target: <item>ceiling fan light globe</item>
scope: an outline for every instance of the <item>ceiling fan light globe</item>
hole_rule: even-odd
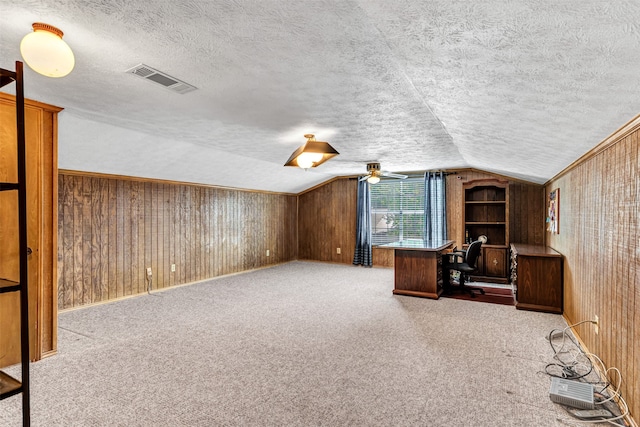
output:
[[[380,180],[381,179],[377,176],[371,176],[367,178],[367,182],[371,184],[375,184],[379,182]]]

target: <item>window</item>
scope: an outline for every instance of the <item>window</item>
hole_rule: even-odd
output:
[[[407,239],[424,239],[424,209],[425,185],[423,178],[408,178],[406,179],[392,179],[382,180],[378,183],[370,186],[371,206],[372,245],[379,245]]]

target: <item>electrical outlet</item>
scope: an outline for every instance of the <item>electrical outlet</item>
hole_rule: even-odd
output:
[[[593,321],[594,327],[594,331],[597,336],[599,333],[599,319],[598,315],[595,315]]]
[[[266,256],[269,257],[270,255],[270,250],[267,249],[266,252]]]
[[[341,248],[337,248],[337,254],[341,254]]]
[[[147,277],[148,275],[149,277],[152,276],[152,271],[151,267],[147,267],[146,270]]]
[[[171,264],[171,272],[175,272],[176,271],[176,267],[175,264]]]

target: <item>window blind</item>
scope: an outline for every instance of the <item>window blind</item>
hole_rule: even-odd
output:
[[[424,239],[424,208],[425,186],[423,178],[408,178],[403,180],[399,179],[385,179],[374,185],[370,185],[371,209],[372,245],[378,245],[409,239]]]

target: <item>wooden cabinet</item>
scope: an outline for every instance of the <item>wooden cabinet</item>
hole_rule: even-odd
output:
[[[516,301],[516,308],[520,309],[556,313],[563,313],[563,258],[561,254],[552,249],[545,246],[520,244],[511,244],[511,281]]]
[[[28,273],[30,355],[32,360],[37,360],[56,351],[57,323],[57,140],[57,114],[61,108],[25,99],[26,169],[27,215],[27,244],[31,251],[27,258]],[[17,237],[17,196],[6,191],[0,193],[0,277],[18,282],[19,272],[19,243]],[[0,182],[15,182],[17,178],[16,158],[17,154],[16,101],[13,95],[0,93]],[[18,294],[2,293],[0,300],[0,368],[20,362],[20,332],[19,323],[15,321],[19,308]]]
[[[393,294],[438,299],[443,291],[443,253],[451,247],[454,242],[449,240],[443,241],[435,241],[410,240],[392,243],[382,246],[394,249],[394,287]]]
[[[482,252],[483,252],[482,256],[483,272],[484,276],[499,278],[507,278],[507,248],[485,247]]]
[[[477,239],[481,236],[485,236],[487,240],[483,245],[481,255],[478,264],[478,273],[472,277],[476,280],[503,283],[508,283],[508,269],[509,219],[509,199],[508,182],[495,179],[481,179],[467,182],[463,184],[464,198],[464,224],[466,243]]]

